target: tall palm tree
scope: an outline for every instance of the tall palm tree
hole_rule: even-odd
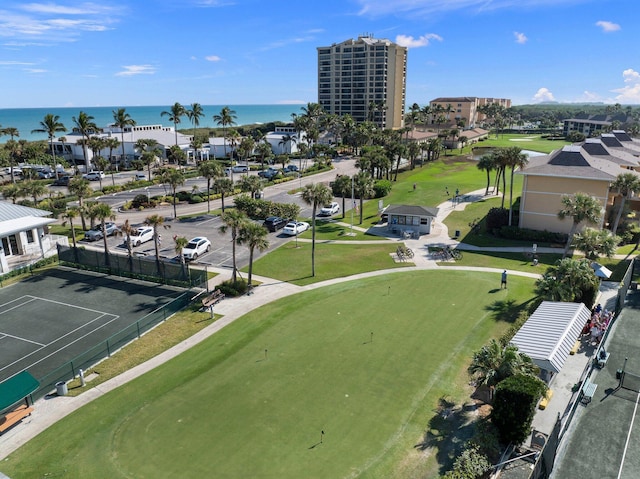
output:
[[[171,187],[173,200],[173,206],[174,218],[177,218],[176,200],[177,198],[177,188],[185,183],[185,178],[184,174],[180,170],[173,168],[163,168],[160,172],[159,177],[161,182],[167,184]]]
[[[90,186],[89,181],[80,177],[75,177],[70,180],[68,185],[68,189],[70,193],[78,198],[81,221],[83,230],[86,230],[86,222],[84,212],[84,198],[90,197],[93,193],[93,190]]]
[[[221,165],[218,161],[214,160],[210,160],[202,162],[198,165],[198,170],[199,174],[206,178],[207,182],[207,212],[210,213],[210,193],[212,180],[219,177],[222,177],[224,173]]]
[[[284,134],[278,144],[282,149],[282,153],[291,153],[292,144],[297,143],[297,139],[295,135],[288,134]]]
[[[352,190],[352,179],[347,175],[339,175],[333,183],[332,188],[333,188],[333,192],[336,196],[340,196],[342,199],[342,218],[345,219],[345,198],[351,196]]]
[[[115,168],[113,168],[112,158],[113,158],[113,151],[122,143],[115,137],[105,138],[104,145],[109,150],[108,159],[108,164],[112,167],[111,169],[112,183],[115,187],[115,182],[114,173],[118,171],[118,164],[117,159],[115,163]]]
[[[372,177],[366,172],[360,172],[354,176],[354,187],[355,193],[359,199],[359,224],[362,224],[363,220],[363,204],[364,198],[371,196],[373,193],[374,181]]]
[[[162,151],[161,147],[158,142],[154,139],[138,139],[135,144],[135,149],[141,153],[141,161],[147,168],[148,177],[148,181],[151,181],[151,165],[155,162],[157,157],[162,155]]]
[[[612,189],[616,189],[620,196],[619,206],[616,215],[613,226],[611,230],[614,235],[616,234],[622,214],[623,213],[626,201],[628,199],[640,190],[640,179],[635,173],[623,173],[618,175],[612,185]]]
[[[56,164],[55,157],[55,151],[53,147],[53,140],[57,132],[66,132],[67,130],[63,123],[59,122],[60,116],[48,113],[40,123],[40,128],[32,130],[31,133],[43,133],[47,134],[49,141],[50,150],[54,160],[54,168]],[[58,171],[56,167],[56,177],[58,177]]]
[[[155,214],[145,218],[144,223],[147,225],[152,227],[154,231],[153,238],[154,245],[155,251],[155,255],[158,268],[158,272],[160,272],[160,261],[159,250],[160,242],[159,240],[160,236],[159,229],[163,226],[164,222],[164,217],[161,215]]]
[[[105,260],[106,267],[110,267],[110,257],[107,240],[106,224],[106,220],[110,220],[115,221],[116,217],[111,208],[111,206],[105,203],[97,203],[93,208],[94,215],[100,222],[102,233],[102,237],[104,246]]]
[[[490,173],[494,170],[495,166],[495,157],[493,153],[488,153],[481,156],[478,161],[476,165],[479,170],[486,172],[487,180],[486,188],[485,192],[485,196],[489,194],[490,182],[491,182],[490,177]]]
[[[511,168],[509,202],[509,216],[508,223],[510,227],[512,225],[513,207],[513,193],[514,173],[516,168],[522,169],[528,163],[529,159],[527,155],[523,153],[519,147],[508,147],[502,149],[501,155],[503,155],[505,164]]]
[[[112,111],[114,121],[114,125],[120,129],[121,133],[122,159],[124,166],[125,162],[125,152],[124,131],[126,127],[132,127],[136,125],[136,121],[127,113],[125,108],[121,108]]]
[[[131,236],[135,233],[136,229],[130,222],[128,218],[120,228],[120,233],[124,236],[125,240],[125,245],[127,249],[130,265],[133,260],[133,248],[131,242]]]
[[[226,106],[221,109],[220,113],[213,116],[213,120],[215,121],[218,126],[222,126],[223,130],[224,156],[227,157],[226,138],[227,138],[226,131],[226,127],[236,125],[235,121],[237,118],[236,112],[229,107],[230,106]]]
[[[233,180],[225,177],[215,178],[213,185],[213,189],[216,193],[221,195],[221,205],[222,213],[226,212],[225,211],[225,197],[229,194],[233,193],[234,189],[234,185]]]
[[[232,253],[232,265],[233,269],[232,276],[232,281],[235,282],[237,278],[236,253],[236,245],[240,229],[248,220],[247,216],[241,211],[234,208],[223,213],[221,217],[223,225],[219,227],[219,231],[224,234],[229,230],[231,231]]]
[[[189,241],[186,237],[182,236],[175,236],[174,241],[175,245],[174,250],[176,254],[180,259],[183,270],[186,263],[183,253],[184,248],[186,247]]]
[[[251,292],[252,280],[252,269],[255,249],[261,252],[266,250],[269,246],[269,243],[267,238],[268,234],[267,230],[262,225],[248,221],[239,228],[238,243],[241,244],[246,244],[249,249],[249,260],[248,281],[247,285],[249,294]]]
[[[13,204],[15,204],[17,199],[23,196],[24,192],[21,186],[15,183],[10,183],[2,187],[1,192],[2,190],[2,195],[6,200],[7,198],[11,199]]]
[[[198,103],[192,103],[189,108],[186,109],[185,112],[186,115],[193,125],[193,140],[195,145],[196,137],[196,130],[199,126],[199,122],[200,118],[204,117],[204,111],[202,106]]]
[[[181,117],[186,115],[186,110],[184,106],[177,102],[176,101],[169,111],[165,111],[161,112],[161,116],[168,116],[169,121],[174,122],[175,145],[178,146],[177,135],[177,126],[181,121]]]
[[[74,225],[72,221],[80,215],[80,211],[78,207],[72,206],[73,207],[68,207],[62,215],[63,219],[68,219],[69,221],[71,231],[73,246],[76,247],[76,235]]]
[[[34,207],[37,207],[37,202],[38,198],[47,194],[49,190],[45,184],[37,180],[26,180],[21,183],[20,187],[23,192],[23,196],[32,196],[33,200]]]
[[[329,187],[321,183],[306,184],[302,192],[302,199],[308,204],[312,206],[312,218],[311,216],[312,226],[312,276],[315,277],[315,247],[317,206],[326,204],[330,202],[333,196]]]
[[[87,152],[87,143],[91,135],[100,131],[97,125],[94,121],[94,117],[83,111],[80,111],[78,117],[72,117],[72,121],[75,123],[74,131],[80,133],[84,140],[83,147],[83,155],[87,173],[90,169]]]
[[[572,243],[576,231],[581,222],[585,222],[593,224],[597,224],[603,216],[603,209],[601,203],[595,198],[585,193],[578,192],[573,195],[562,195],[561,200],[563,207],[558,213],[558,218],[563,219],[569,216],[572,220],[572,224],[562,258],[565,258]]]
[[[264,169],[264,163],[266,158],[272,154],[272,149],[271,144],[265,140],[258,143],[256,147],[256,154],[260,157],[261,165],[261,170]]]

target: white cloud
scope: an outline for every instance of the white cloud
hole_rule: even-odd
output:
[[[603,32],[612,32],[617,31],[621,29],[620,25],[612,22],[606,21],[598,21],[595,25],[601,28]]]
[[[615,102],[623,104],[640,104],[640,73],[632,69],[627,69],[622,72],[622,74],[625,85],[624,87],[612,90],[611,91],[618,94],[615,98]]]
[[[156,68],[151,65],[146,64],[144,65],[133,65],[123,66],[124,70],[120,71],[115,74],[117,76],[130,76],[144,74],[153,74],[156,72]]]
[[[536,102],[542,102],[555,101],[555,99],[552,92],[548,89],[544,87],[540,88],[539,88],[535,95],[533,97],[533,101]]]
[[[16,65],[20,65],[24,66],[29,65],[34,65],[34,63],[29,62],[9,61],[0,61],[0,65],[5,65],[9,66]]]
[[[42,69],[33,68],[31,69],[26,69],[25,71],[29,73],[44,73],[48,72],[48,70]]]
[[[432,40],[443,41],[443,38],[437,34],[429,33],[430,34],[423,35],[417,38],[412,37],[414,36],[402,35],[397,35],[395,41],[398,45],[404,46],[408,48],[414,48],[428,46]]]
[[[516,38],[516,43],[523,44],[527,42],[529,40],[528,39],[524,33],[518,32],[514,32],[515,40]]]
[[[582,96],[577,99],[576,101],[581,102],[598,102],[602,101],[602,99],[600,95],[594,92],[592,92],[585,90],[582,95]]]
[[[589,0],[463,0],[396,0],[392,1],[386,0],[355,0],[360,6],[359,15],[378,16],[400,14],[418,16],[429,16],[435,13],[459,10],[465,10],[473,13],[510,8],[514,9],[549,6],[559,6],[566,4],[584,3]]]
[[[221,60],[221,59],[219,56],[215,55],[210,55],[205,57],[206,60],[212,62],[217,62]]]

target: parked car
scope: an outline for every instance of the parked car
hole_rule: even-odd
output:
[[[103,234],[102,230],[101,225],[98,225],[93,228],[87,231],[84,236],[85,240],[90,241],[95,241],[99,240],[103,238]],[[111,222],[105,222],[105,230],[108,237],[116,233],[119,229],[115,223]]]
[[[187,260],[195,260],[201,255],[206,253],[210,251],[211,246],[211,242],[205,237],[196,237],[191,239],[188,244],[184,247],[182,251],[183,257]]]
[[[101,179],[104,179],[105,177],[104,173],[101,171],[91,171],[83,175],[83,178],[90,181],[97,181]]]
[[[152,227],[138,227],[135,231],[129,238],[133,247],[138,246],[146,242],[153,240],[154,235],[154,231]],[[125,246],[127,242],[127,238],[125,236]]]
[[[137,181],[145,181],[148,179],[147,175],[143,172],[136,172],[135,175],[134,180]]]
[[[56,174],[51,171],[43,170],[42,171],[38,171],[38,178],[41,179],[49,179],[54,177],[55,175]]]
[[[293,172],[298,172],[299,170],[298,166],[297,166],[293,164],[289,164],[282,170],[286,173]]]
[[[320,211],[318,215],[321,216],[331,216],[339,212],[340,211],[340,207],[338,203],[337,202],[333,202],[331,203],[323,206]]]
[[[52,184],[54,186],[68,186],[69,183],[72,177],[69,175],[63,175],[56,179]]]
[[[271,167],[270,167],[266,169],[258,172],[258,176],[259,176],[266,179],[271,179],[278,175],[279,174],[279,170],[275,168]]]
[[[309,229],[310,225],[305,222],[297,222],[293,221],[288,223],[283,229],[283,234],[294,236],[299,234]]]
[[[264,219],[263,225],[269,232],[274,232],[285,227],[288,222],[289,221],[285,219],[277,216],[271,216]]]
[[[232,171],[235,173],[245,173],[249,172],[249,167],[246,165],[236,165],[232,167]]]

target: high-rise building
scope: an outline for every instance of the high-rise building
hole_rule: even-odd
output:
[[[383,128],[401,128],[403,124],[405,105],[407,48],[397,45],[386,39],[376,39],[372,36],[366,35],[326,47],[318,47],[318,103],[329,113],[340,115],[350,114],[356,122],[372,121]]]

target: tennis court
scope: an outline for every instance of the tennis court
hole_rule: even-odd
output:
[[[593,373],[592,379],[598,386],[592,401],[586,406],[580,405],[560,448],[552,476],[556,478],[579,477],[586,479],[607,477],[611,478],[628,479],[640,477],[640,292],[634,291],[629,293],[625,306],[614,326],[606,345],[607,349],[611,354],[604,368]],[[626,373],[622,382],[618,379],[617,370],[624,368]]]
[[[0,289],[0,381],[5,379],[23,370],[28,370],[35,378],[42,378],[52,371],[173,300],[186,290],[180,288],[64,268],[57,268],[29,278],[17,284]]]

